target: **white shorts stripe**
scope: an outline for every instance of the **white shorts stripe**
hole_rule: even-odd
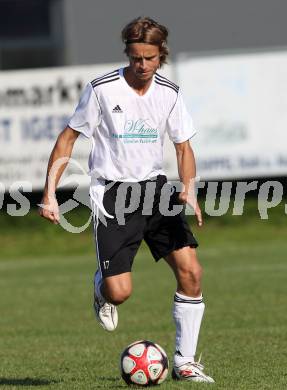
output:
[[[99,208],[91,198],[92,210],[93,216],[93,220],[94,233],[95,241],[96,253],[98,265],[98,269],[102,278],[102,273],[100,259],[99,253],[98,242],[97,232],[99,221]]]

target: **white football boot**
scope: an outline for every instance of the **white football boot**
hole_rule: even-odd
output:
[[[173,369],[172,374],[172,378],[175,380],[181,380],[197,382],[213,383],[215,382],[213,378],[207,375],[203,372],[204,367],[200,362],[200,358],[198,362],[191,363],[193,362],[188,362],[180,366],[174,366]]]
[[[95,274],[94,281],[94,308],[96,317],[98,321],[104,329],[111,332],[115,330],[117,326],[118,322],[118,315],[116,306],[106,301],[102,296],[99,290],[102,280],[101,273],[97,270]]]

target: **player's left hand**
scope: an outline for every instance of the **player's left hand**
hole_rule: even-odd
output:
[[[179,199],[181,203],[190,205],[193,209],[196,217],[198,226],[200,227],[203,225],[203,221],[202,214],[200,207],[196,199],[195,199],[185,192],[181,192],[179,195]]]

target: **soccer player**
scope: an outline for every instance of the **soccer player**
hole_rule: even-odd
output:
[[[166,28],[150,18],[136,18],[123,29],[122,36],[129,65],[96,78],[86,86],[78,105],[68,125],[59,136],[50,157],[40,215],[55,223],[59,223],[59,212],[55,193],[57,185],[67,163],[63,163],[52,178],[51,173],[53,165],[59,158],[69,158],[79,133],[91,139],[93,145],[89,161],[89,165],[92,178],[90,192],[94,216],[94,228],[98,265],[94,280],[95,287],[94,306],[97,319],[108,332],[116,329],[118,321],[117,306],[127,300],[132,291],[131,269],[134,258],[142,240],[146,241],[155,260],[164,259],[174,272],[177,282],[177,289],[174,296],[173,315],[176,327],[174,363],[172,375],[174,379],[212,383],[213,379],[204,373],[202,364],[195,361],[195,356],[199,332],[205,307],[201,290],[201,279],[202,269],[196,254],[197,243],[187,223],[183,211],[171,216],[162,206],[163,192],[168,200],[168,210],[179,204],[190,203],[194,209],[198,224],[202,225],[201,211],[193,195],[193,182],[196,175],[195,162],[190,140],[195,133],[191,119],[185,107],[179,87],[156,71],[166,62],[168,53],[167,42],[168,32]],[[163,143],[166,132],[174,144],[182,190],[177,192],[168,184],[163,168]],[[119,216],[123,216],[124,222],[120,220]],[[147,204],[152,204],[147,211]]]

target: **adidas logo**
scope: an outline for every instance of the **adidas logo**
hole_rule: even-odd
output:
[[[122,113],[123,112],[119,105],[117,105],[117,107],[116,105],[112,111],[114,113]]]

